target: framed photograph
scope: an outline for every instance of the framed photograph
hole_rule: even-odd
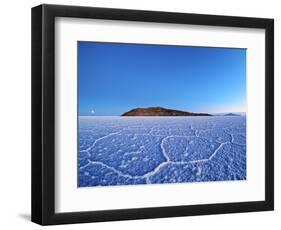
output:
[[[274,47],[274,20],[270,19],[116,9],[50,5],[40,5],[32,9],[32,221],[42,225],[185,216],[273,210],[274,206]]]

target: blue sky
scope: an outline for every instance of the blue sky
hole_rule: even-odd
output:
[[[194,112],[220,113],[225,112],[246,112],[246,49],[219,48],[155,45],[90,42],[78,41],[78,97],[79,115],[102,115],[107,116],[118,115],[137,107],[148,107],[157,106]]]

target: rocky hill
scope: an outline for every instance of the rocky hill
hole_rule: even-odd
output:
[[[228,114],[224,114],[224,116],[241,116],[239,114],[231,113],[226,113]]]
[[[136,108],[124,113],[120,116],[212,116],[211,114],[205,113],[196,113],[184,111],[169,109],[161,107],[150,107],[148,108]]]

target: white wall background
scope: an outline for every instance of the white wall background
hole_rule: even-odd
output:
[[[30,187],[31,183],[30,176],[31,169],[30,158],[30,127],[31,121],[30,114],[31,106],[30,99],[31,95],[30,90],[31,86],[30,75],[30,33],[31,7],[42,3],[78,5],[119,8],[168,11],[213,14],[275,18],[275,137],[275,212],[268,212],[250,213],[173,218],[146,220],[112,222],[104,223],[68,225],[67,229],[90,229],[94,228],[103,229],[146,229],[151,228],[166,229],[179,228],[202,229],[234,229],[261,228],[274,229],[280,223],[281,215],[281,165],[279,167],[281,146],[281,89],[281,81],[278,76],[280,72],[279,66],[281,49],[280,42],[280,18],[280,1],[276,0],[251,1],[239,0],[226,1],[222,0],[172,0],[167,1],[161,0],[109,0],[105,1],[99,0],[92,1],[82,0],[61,0],[40,2],[36,0],[22,1],[1,1],[0,66],[0,141],[1,145],[0,172],[0,225],[1,229],[39,229],[39,226],[30,222]],[[54,229],[62,229],[67,226],[55,226]]]

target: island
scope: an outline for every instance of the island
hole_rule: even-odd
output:
[[[228,114],[224,114],[224,116],[241,116],[239,114],[231,113],[226,113]]]
[[[147,108],[136,108],[122,114],[121,116],[212,116],[211,114],[205,113],[196,113],[178,110],[164,108],[162,107],[149,107]]]

